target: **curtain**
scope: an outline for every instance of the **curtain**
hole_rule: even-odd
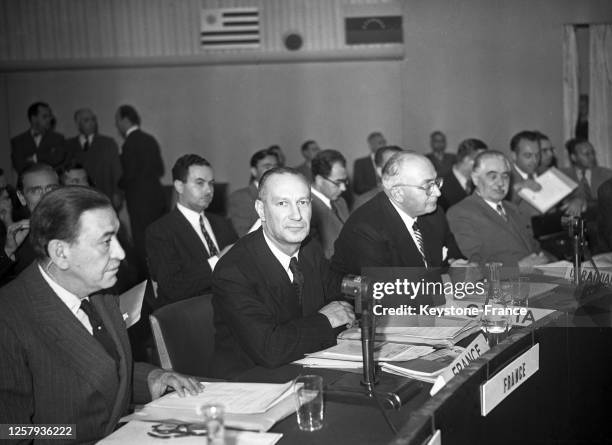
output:
[[[595,149],[600,166],[612,167],[612,25],[593,25],[589,27],[590,33],[590,82],[589,123],[589,138]]]
[[[579,87],[578,82],[578,76],[579,66],[575,27],[572,25],[564,25],[563,53],[563,102],[564,114],[563,131],[564,143],[574,136],[574,131],[578,116]],[[566,150],[557,150],[557,155],[562,157]]]

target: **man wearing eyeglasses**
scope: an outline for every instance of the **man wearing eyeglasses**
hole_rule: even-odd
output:
[[[406,152],[401,152],[393,155],[385,165],[382,172],[382,191],[355,211],[346,222],[335,245],[335,252],[331,262],[331,268],[337,278],[350,274],[361,275],[363,267],[410,267],[422,270],[438,268],[444,265],[447,259],[450,264],[463,257],[448,226],[444,213],[437,206],[437,201],[441,194],[442,179],[437,177],[435,168],[424,155]]]
[[[462,251],[470,261],[482,264],[489,262],[501,262],[506,267],[518,267],[528,270],[534,266],[547,263],[549,259],[534,238],[528,218],[518,210],[518,206],[504,199],[510,187],[512,173],[510,163],[503,153],[490,150],[480,154],[475,158],[471,177],[475,185],[475,192],[448,210],[447,215],[450,226]]]
[[[312,214],[310,235],[321,243],[326,258],[330,258],[333,254],[333,245],[349,215],[348,207],[341,195],[348,187],[348,175],[346,169],[346,160],[340,152],[328,149],[318,153],[312,161],[312,167],[313,183],[311,188],[312,196]]]
[[[12,279],[33,262],[35,255],[28,238],[29,228],[29,219],[23,219],[8,226],[4,248],[0,254],[0,282],[4,284]],[[38,163],[27,166],[18,177],[17,186],[17,195],[22,205],[26,207],[29,213],[33,211],[44,195],[50,191],[60,187],[58,175],[52,167],[43,163]]]

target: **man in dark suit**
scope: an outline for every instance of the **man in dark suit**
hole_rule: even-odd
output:
[[[123,175],[120,181],[120,187],[125,191],[126,204],[130,219],[131,231],[138,263],[139,277],[143,280],[146,276],[145,253],[145,229],[154,221],[161,217],[167,211],[167,204],[163,198],[164,194],[160,179],[164,173],[164,168],[159,145],[154,137],[139,128],[141,120],[136,110],[131,105],[123,105],[118,108],[116,115],[116,125],[119,131],[125,139],[122,149],[121,160]]]
[[[108,196],[116,209],[120,208],[122,203],[122,194],[119,188],[119,183],[122,173],[118,146],[113,138],[98,133],[97,116],[89,108],[81,108],[74,113],[74,119],[79,131],[78,135],[67,140],[66,144],[71,158],[75,162],[83,165],[89,176],[90,184]]]
[[[185,390],[194,395],[201,389],[195,379],[164,371],[144,363],[133,364],[124,320],[114,295],[91,295],[114,284],[117,270],[124,253],[116,238],[119,222],[108,198],[95,190],[82,187],[66,187],[48,194],[35,209],[31,219],[31,237],[38,259],[9,285],[0,290],[0,400],[0,423],[23,424],[76,424],[74,439],[64,443],[92,443],[111,433],[127,410],[131,399],[139,403],[158,397],[170,386],[184,396]]]
[[[155,308],[177,301],[204,294],[211,291],[212,273],[218,261],[231,247],[237,236],[228,220],[219,216],[204,212],[213,198],[214,172],[207,160],[195,154],[187,154],[178,159],[172,169],[174,185],[178,198],[177,207],[149,226],[146,233],[146,242],[148,265],[151,278],[158,286],[154,303]]]
[[[338,236],[344,223],[348,219],[349,213],[347,205],[341,195],[348,188],[348,177],[346,169],[346,161],[343,155],[335,150],[323,150],[316,155],[312,162],[312,173],[315,179],[311,186],[312,198],[312,217],[310,227],[310,235],[321,243],[326,258],[330,258],[333,254],[334,243]]]
[[[473,190],[473,184],[471,179],[471,175],[474,159],[479,153],[488,148],[484,142],[478,139],[466,139],[460,143],[457,152],[457,161],[453,166],[450,173],[445,176],[443,185],[441,189],[441,196],[438,203],[445,211],[450,207],[459,202],[469,195]]]
[[[386,146],[387,142],[381,132],[376,131],[369,134],[367,141],[371,153],[368,156],[356,159],[354,163],[353,172],[353,191],[357,196],[377,187],[378,183],[377,177],[375,171],[375,163],[374,158],[376,150],[381,147]]]
[[[445,134],[440,131],[433,131],[430,136],[430,146],[432,151],[426,155],[433,165],[439,177],[446,177],[451,171],[452,167],[456,162],[456,156],[453,154],[445,153],[447,142]]]
[[[482,264],[489,262],[499,262],[508,267],[518,267],[528,270],[534,266],[547,263],[549,259],[542,251],[533,236],[529,219],[518,211],[517,205],[503,200],[509,189],[511,173],[510,163],[502,153],[497,151],[485,151],[477,156],[474,163],[472,178],[475,185],[475,192],[448,210],[447,215],[449,223],[461,250],[471,262]]]
[[[250,231],[258,220],[258,216],[255,210],[255,202],[257,198],[259,180],[266,171],[279,165],[279,160],[276,154],[269,149],[262,149],[253,154],[250,161],[250,165],[251,181],[248,187],[237,190],[230,194],[228,201],[228,215],[238,236],[242,237]]]
[[[4,284],[13,279],[33,262],[36,256],[30,240],[29,231],[30,223],[29,219],[22,219],[8,226],[3,250],[0,254],[0,283]],[[43,163],[29,164],[18,176],[17,185],[17,195],[21,205],[25,207],[28,216],[32,213],[45,194],[60,187],[59,179],[54,169],[48,165]]]
[[[383,191],[352,213],[345,224],[335,245],[335,251],[331,261],[331,268],[337,281],[347,274],[361,275],[363,267],[409,267],[425,269],[441,267],[447,261],[453,264],[461,259],[462,255],[449,228],[443,212],[436,207],[442,182],[436,175],[436,171],[431,163],[425,156],[407,152],[401,152],[393,155],[386,164],[382,173],[382,181]]]
[[[36,102],[29,106],[27,113],[28,120],[30,124],[30,128],[24,132],[16,136],[11,139],[11,158],[13,167],[18,174],[30,163],[42,162],[50,165],[55,168],[60,168],[67,159],[68,155],[63,134],[53,132],[51,123],[53,116],[50,106],[43,102]]]
[[[509,190],[506,199],[516,205],[521,213],[528,219],[541,214],[538,210],[520,197],[519,194],[520,190],[527,188],[537,192],[542,189],[541,185],[536,181],[537,177],[537,170],[541,157],[538,132],[525,130],[519,132],[512,137],[510,143],[510,150],[512,161],[511,173]]]
[[[312,140],[306,140],[301,146],[301,153],[305,160],[305,162],[294,168],[301,173],[311,182],[313,181],[313,177],[311,169],[311,163],[313,159],[317,154],[320,150],[320,148],[316,141]]]
[[[215,268],[213,279],[213,302],[216,331],[214,373],[220,377],[231,378],[255,366],[274,368],[303,357],[305,353],[317,351],[335,344],[336,328],[353,323],[354,315],[351,305],[345,302],[330,301],[332,297],[326,287],[327,262],[323,257],[319,244],[307,238],[311,213],[311,199],[309,185],[300,173],[290,168],[275,168],[267,172],[261,179],[256,209],[263,227],[241,238]]]
[[[380,183],[382,175],[382,170],[387,161],[395,154],[403,150],[397,146],[385,146],[377,149],[374,156],[375,170],[377,178],[378,186],[356,197],[352,209],[353,212],[362,205],[370,200],[383,190]]]

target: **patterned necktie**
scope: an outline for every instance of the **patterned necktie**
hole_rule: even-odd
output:
[[[110,335],[104,326],[100,317],[97,311],[88,299],[83,299],[80,308],[88,317],[92,328],[93,337],[101,344],[111,358],[117,363],[119,362],[119,356],[112,339]]]
[[[218,251],[212,239],[206,229],[204,223],[204,219],[202,214],[200,214],[199,222],[201,230],[209,250],[210,257],[217,255],[218,255]]]
[[[496,209],[500,216],[507,222],[508,220],[505,210],[501,204],[502,203],[498,203],[496,207]]]
[[[302,293],[304,282],[304,277],[296,257],[292,257],[289,264],[289,268],[293,275],[293,279],[292,284],[295,290],[298,297],[298,301],[301,308],[302,304]]]
[[[425,254],[423,239],[420,229],[419,229],[417,221],[415,221],[412,226],[414,237],[415,242],[420,253],[422,257],[423,263],[427,269],[428,265]]]

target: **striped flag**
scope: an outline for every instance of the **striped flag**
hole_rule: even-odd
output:
[[[201,46],[205,49],[217,49],[240,48],[258,47],[260,43],[259,27],[259,9],[256,7],[236,7],[234,8],[206,9],[202,9],[201,16]]]

